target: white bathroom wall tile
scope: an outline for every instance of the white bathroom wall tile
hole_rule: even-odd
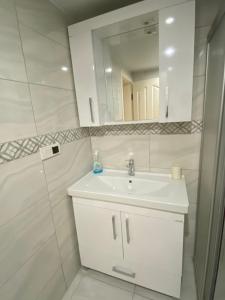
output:
[[[42,200],[48,201],[48,193],[42,166],[40,159],[39,153],[38,153],[22,159],[13,161],[9,163],[4,164],[0,166],[0,187],[1,191],[0,196],[0,226],[1,226],[23,211],[28,208]]]
[[[60,264],[59,256],[56,241],[54,236],[46,244],[43,248],[27,261],[27,263],[17,272],[14,275],[5,285],[0,288],[0,299],[9,300],[27,300],[36,299],[37,297],[44,288],[47,282],[49,281],[59,268]]]
[[[70,219],[66,221],[61,225],[59,226],[55,225],[56,227],[56,234],[58,242],[60,253],[61,256],[64,261],[68,255],[76,249],[77,250],[78,249],[78,245],[77,236],[76,232],[74,219]]]
[[[73,207],[72,202],[72,198],[69,196],[65,196],[65,198],[64,198],[54,206],[52,210],[53,214],[54,224],[55,222],[56,226],[60,226],[62,225],[68,220],[74,219]]]
[[[50,132],[54,132],[71,128],[75,128],[79,127],[79,123],[75,108],[76,102],[75,98],[74,91],[61,89],[50,87],[46,87],[38,85],[30,85],[32,100],[34,111],[35,118],[38,134],[45,134]]]
[[[193,93],[192,112],[192,120],[202,120],[203,118],[203,113],[204,95],[205,81],[205,77],[204,75],[202,76],[198,76],[193,78]]]
[[[0,78],[10,79],[14,80],[23,81],[27,81],[26,73],[24,63],[20,38],[17,22],[16,16],[16,12],[14,6],[14,0],[1,0],[0,3]]]
[[[66,287],[62,271],[61,266],[52,277],[46,284],[44,288],[40,293],[35,300],[62,300],[63,297],[66,291]]]
[[[199,170],[183,170],[183,175],[184,173],[187,188],[187,192],[189,201],[190,204],[197,205],[198,188],[198,184]]]
[[[51,215],[49,202],[44,201],[40,201],[5,225],[0,227],[0,286],[4,284],[16,271],[22,267],[25,263],[36,251],[42,247],[49,238],[53,235],[54,231]]]
[[[13,140],[24,138],[36,135],[36,130],[34,122],[34,118],[33,113],[28,86],[27,84],[12,81],[4,80],[0,80],[0,88],[1,92],[0,97],[0,143]]]
[[[182,135],[151,135],[150,152],[150,168],[171,168],[173,164],[178,164],[181,168],[186,169],[193,169],[197,170],[199,167],[199,154],[201,138],[200,134],[186,134]]]
[[[71,62],[69,50],[55,42],[34,31],[27,27],[20,24],[20,29],[22,40],[22,44],[25,57],[28,79],[29,82],[61,88],[70,89],[74,88],[71,66]],[[66,71],[62,70],[63,67],[69,68]]]
[[[206,69],[207,48],[207,35],[209,30],[209,26],[205,26],[207,27],[202,27],[196,28],[195,39],[195,52],[194,57],[195,55],[194,62],[194,76],[198,76],[205,75]]]
[[[65,18],[59,10],[52,4],[48,1],[44,0],[16,0],[16,5],[18,16],[19,22],[39,32],[47,37],[52,39],[59,43],[60,43],[66,47],[68,47],[68,41],[67,26]]]
[[[83,138],[85,139],[78,140],[72,143],[66,144],[61,147],[61,154],[51,159],[44,162],[44,166],[48,185],[49,194],[52,205],[54,205],[63,199],[67,198],[67,188],[77,180],[90,171],[92,166],[92,160],[90,144],[90,138]]]
[[[131,135],[133,136],[118,135],[120,136],[111,136],[93,137],[91,138],[93,151],[95,150],[99,150],[100,156],[102,160],[104,168],[121,169],[127,169],[126,164],[127,166],[127,160],[130,158],[129,153],[133,153],[132,157],[134,158],[135,164],[135,169],[138,171],[147,171],[149,168],[149,136]]]
[[[67,286],[68,287],[69,287],[77,274],[79,272],[80,268],[81,267],[79,254],[77,249],[73,250],[62,263],[63,270]]]
[[[105,300],[107,297],[107,300],[132,300],[133,293],[129,292],[129,291],[112,286],[105,283],[89,277],[88,276],[83,278],[82,277],[81,281],[72,298],[72,300],[80,300],[84,299],[95,300]]]
[[[53,212],[53,216],[56,232],[57,239],[60,251],[60,254],[63,260],[72,252],[75,248],[78,249],[78,244],[74,217],[71,197],[68,196],[54,206],[52,212]]]
[[[195,240],[195,234],[194,236],[190,236],[184,237],[184,257],[189,257],[193,258],[194,256]]]

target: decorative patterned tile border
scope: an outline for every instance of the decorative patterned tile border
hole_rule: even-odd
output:
[[[0,144],[0,164],[7,162],[33,154],[38,151],[40,147],[46,146],[56,142],[60,144],[64,144],[68,143],[90,136],[88,128],[79,128],[75,129],[70,129],[53,133],[49,133],[49,134],[32,137],[4,143]]]
[[[70,129],[53,133],[12,141],[0,144],[0,164],[24,157],[36,153],[40,147],[46,146],[56,142],[60,144],[64,144],[68,143],[90,136],[118,135],[138,135],[161,134],[193,134],[202,132],[203,122],[201,121],[194,121],[190,122],[166,123],[133,124],[105,126],[98,127]]]
[[[138,135],[161,134],[189,134],[200,133],[202,130],[202,121],[193,121],[189,122],[166,123],[132,124],[122,125],[110,125],[98,127],[90,127],[90,135],[93,136],[116,135]]]

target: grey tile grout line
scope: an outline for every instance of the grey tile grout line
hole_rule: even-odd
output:
[[[4,283],[0,285],[0,288],[4,287],[22,268],[37,254],[45,247],[46,247],[50,240],[54,238],[55,240],[56,238],[54,232],[43,244],[42,246],[35,250],[33,254],[21,265],[20,266]]]
[[[46,283],[43,287],[39,292],[37,296],[36,295],[35,300],[37,300],[41,292],[47,287],[49,283],[54,277],[57,273],[59,271],[61,270],[60,265],[59,267],[56,271],[54,274],[53,272],[53,275],[48,279]],[[65,292],[66,290],[66,285],[65,287]]]
[[[60,87],[55,86],[47,84],[43,84],[35,82],[28,81],[30,80],[28,78],[27,81],[15,80],[16,79],[6,78],[0,77],[0,80],[4,81],[8,81],[16,83],[24,84],[28,84],[38,86],[50,88],[54,89],[58,89],[61,90],[74,92],[76,90],[73,88],[71,89]]]
[[[18,31],[20,42],[22,53],[24,64],[25,71],[27,80],[28,82],[28,76],[27,65],[24,52],[23,44],[22,40],[20,27],[18,14],[16,2],[14,3],[15,7],[15,11],[17,23]],[[37,125],[34,110],[32,98],[30,86],[28,83],[28,87],[30,99],[30,104],[32,109],[34,124],[36,132],[36,134],[38,134]]]
[[[24,21],[20,21],[18,17],[18,22],[23,26],[33,31],[37,34],[38,34],[47,39],[55,43],[64,48],[64,49],[69,51],[69,44],[68,42],[68,46],[66,46],[50,37],[42,33],[36,29],[35,29],[32,27],[24,23],[22,22]],[[67,28],[67,24],[66,26],[65,24],[66,28],[67,35],[66,35],[69,41],[69,38]]]
[[[51,218],[53,227],[54,227],[54,234],[56,242],[58,253],[60,261],[60,265],[63,276],[65,287],[68,289],[66,281],[66,277],[64,272],[63,267],[61,253],[60,249],[56,232],[56,228],[53,213],[53,209],[50,198],[49,186],[48,184],[46,172],[45,168],[44,163],[45,162],[41,161],[43,171],[45,180],[46,187],[48,195],[48,199],[50,211]]]
[[[52,221],[54,228],[56,240],[58,250],[60,259],[60,263],[64,279],[65,284],[68,290],[69,287],[67,283],[65,273],[63,267],[63,259],[60,248],[59,243],[58,237],[56,231],[56,226],[53,214],[53,210],[55,206],[53,205],[52,204],[50,198],[50,194],[48,182],[46,173],[45,166],[44,162],[42,161],[43,170],[45,178],[46,185],[48,193],[48,199],[50,207],[51,213]],[[74,159],[75,161],[76,159],[76,155],[75,155],[71,163],[70,167],[72,167]],[[75,248],[74,246],[74,250],[75,252]],[[71,252],[72,254],[72,251]]]

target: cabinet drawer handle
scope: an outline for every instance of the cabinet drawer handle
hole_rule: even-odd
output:
[[[89,102],[90,110],[91,118],[91,122],[94,123],[94,119],[93,108],[93,100],[90,96],[89,98]]]
[[[112,221],[113,235],[114,240],[116,240],[117,236],[116,231],[116,222],[115,224],[116,218],[114,214],[112,217]]]
[[[127,241],[128,245],[130,242],[130,238],[129,225],[129,220],[130,219],[126,218],[126,233]]]
[[[118,269],[115,265],[112,269],[112,271],[113,271],[120,274],[131,277],[131,278],[135,278],[136,274],[136,273],[133,272],[129,273],[126,272]]]

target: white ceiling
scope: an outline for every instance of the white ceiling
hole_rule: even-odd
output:
[[[71,23],[79,21],[93,17],[121,7],[141,1],[142,0],[49,0],[54,4],[66,14]]]
[[[222,3],[224,6],[224,0],[196,0],[196,26],[210,26],[212,23],[218,12],[220,7],[222,7]]]
[[[60,9],[64,12],[71,24],[75,22],[90,18],[95,16],[118,8],[141,1],[142,0],[49,0],[54,4]],[[218,11],[220,3],[224,2],[224,0],[196,0],[196,9],[197,7],[196,16],[196,25],[199,26],[211,25],[214,18]]]

